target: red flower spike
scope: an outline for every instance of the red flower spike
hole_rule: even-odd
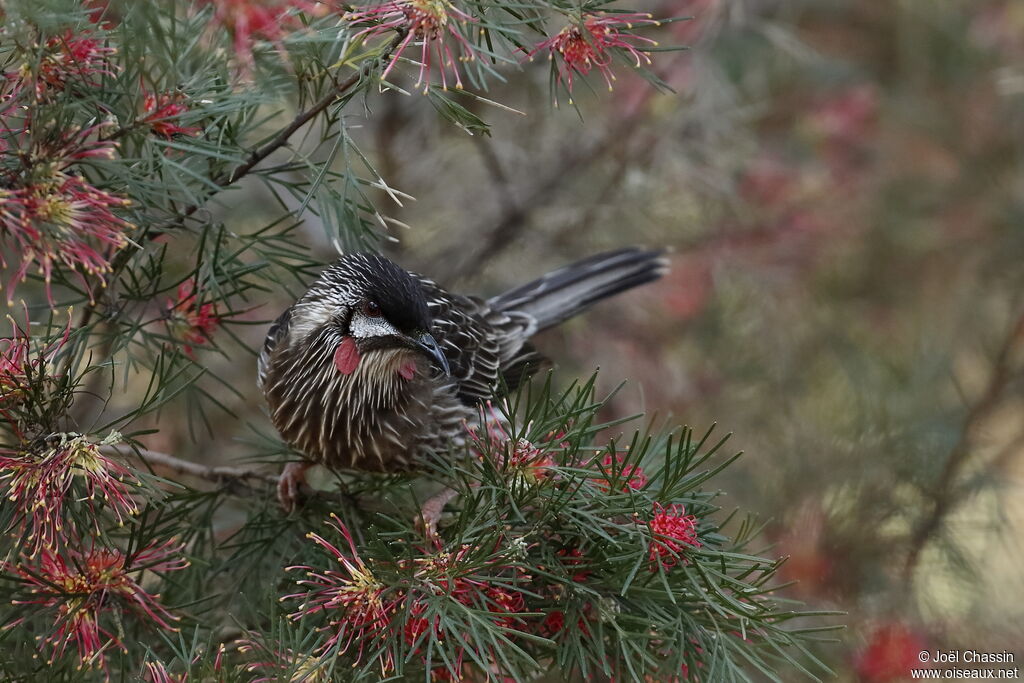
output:
[[[160,629],[176,631],[172,623],[178,619],[157,601],[158,596],[148,593],[132,575],[144,570],[162,573],[187,568],[188,562],[179,555],[183,547],[171,540],[161,544],[154,543],[137,554],[127,556],[118,550],[94,547],[86,551],[68,550],[61,553],[46,549],[31,562],[23,556],[17,564],[7,562],[0,564],[0,570],[15,575],[28,587],[32,598],[12,600],[15,605],[35,606],[30,613],[7,624],[4,628],[12,628],[34,617],[39,610],[54,614],[54,631],[42,641],[50,648],[50,663],[63,656],[70,645],[74,643],[80,665],[105,667],[105,652],[112,647],[125,648],[116,635],[120,618],[130,613]]]
[[[84,286],[90,285],[84,274],[103,276],[110,271],[109,255],[130,243],[125,233],[135,227],[112,212],[128,205],[129,201],[95,188],[80,177],[59,172],[50,179],[13,190],[0,190],[0,238],[10,243],[12,250],[22,253],[22,260],[8,284],[8,305],[12,303],[15,286],[25,279],[30,265],[34,262],[43,276],[50,305],[54,305],[50,284],[55,265],[61,264],[78,275]],[[89,156],[109,153],[108,147],[98,147],[91,149],[82,148],[64,158],[64,164]]]
[[[321,658],[298,653],[291,649],[278,646],[270,647],[255,640],[240,640],[238,644],[238,651],[242,653],[257,651],[264,653],[267,658],[245,664],[245,670],[251,673],[262,673],[266,675],[253,679],[252,683],[275,683],[283,680],[298,681],[305,683],[327,683],[331,678]]]
[[[338,532],[348,545],[346,553],[319,535],[311,533],[306,536],[330,553],[342,569],[319,569],[307,566],[289,567],[289,570],[305,570],[306,578],[298,581],[298,585],[307,587],[306,592],[287,595],[280,600],[300,599],[302,604],[288,616],[295,621],[320,613],[327,615],[328,624],[320,629],[330,635],[315,651],[320,656],[338,646],[338,654],[348,653],[354,656],[356,664],[360,661],[367,646],[388,632],[395,606],[384,602],[385,589],[359,556],[350,532],[335,514],[327,524]],[[389,650],[377,656],[382,676],[394,670],[394,662]]]
[[[579,569],[580,566],[586,564],[586,557],[579,548],[560,549],[557,554],[562,559],[562,563],[568,568],[572,568],[574,571],[572,578],[573,581],[579,583],[585,583],[592,572],[587,569]]]
[[[20,518],[29,529],[30,557],[41,550],[54,550],[61,536],[64,504],[77,477],[81,479],[85,490],[84,500],[91,509],[97,497],[102,498],[121,524],[128,515],[136,514],[138,509],[128,490],[128,483],[138,482],[129,469],[101,453],[100,446],[121,441],[121,436],[114,432],[98,444],[91,442],[87,437],[75,434],[61,434],[52,438],[40,452],[6,450],[0,451],[0,482],[4,483],[4,494],[21,513]],[[100,529],[99,519],[94,516],[95,528]]]
[[[193,346],[203,345],[211,341],[213,333],[220,323],[220,318],[217,314],[215,305],[211,302],[198,303],[194,280],[186,280],[178,287],[176,300],[167,303],[168,312],[165,320],[171,337],[182,342],[185,354],[190,358],[195,359]]]
[[[24,327],[20,325],[12,317],[8,316],[12,326],[12,336],[0,339],[0,418],[6,420],[11,431],[19,438],[23,437],[16,418],[12,417],[6,410],[16,404],[36,385],[47,380],[51,377],[47,366],[68,341],[71,330],[71,318],[69,310],[68,322],[61,337],[47,343],[34,350],[30,333],[31,326],[26,306]]]
[[[148,683],[186,683],[187,679],[187,674],[170,674],[163,663],[158,661],[147,661],[144,666],[144,680]]]
[[[617,478],[620,482],[620,492],[640,491],[647,485],[648,479],[644,471],[639,465],[631,464],[620,465],[624,459],[622,455],[608,453],[601,461],[602,475],[590,480],[601,490],[609,494],[612,489],[610,477],[614,471],[618,470]]]
[[[190,111],[184,101],[185,97],[176,93],[164,93],[158,94],[146,93],[143,102],[144,117],[140,119],[140,123],[147,125],[158,136],[169,140],[177,136],[193,136],[203,131],[201,127],[184,127],[174,121]]]
[[[905,680],[910,674],[911,669],[922,667],[918,654],[928,648],[923,636],[901,623],[888,623],[880,626],[872,632],[865,648],[858,653],[855,659],[855,669],[861,680],[870,683],[886,683]]]
[[[27,337],[17,336],[17,326],[15,337],[0,339],[0,408],[22,395],[27,386],[31,363],[29,359],[29,345]]]
[[[475,18],[461,10],[448,0],[392,0],[378,5],[356,8],[345,14],[344,18],[353,24],[373,23],[353,34],[353,40],[361,39],[366,40],[380,36],[390,35],[397,30],[405,31],[405,37],[395,49],[382,75],[385,80],[410,44],[420,44],[419,75],[414,87],[419,88],[422,84],[424,94],[429,90],[431,72],[436,65],[443,87],[447,91],[449,71],[455,80],[454,88],[461,89],[463,85],[457,62],[469,62],[477,59],[477,50],[458,27],[477,22]]]
[[[231,34],[235,53],[244,71],[251,71],[254,63],[253,49],[257,40],[263,39],[272,42],[281,54],[285,53],[283,41],[289,32],[302,27],[302,22],[298,14],[304,12],[315,16],[321,14],[327,8],[322,3],[299,0],[202,0],[202,4],[214,6],[214,21]]]
[[[489,402],[486,409],[481,415],[487,435],[483,437],[476,428],[467,427],[478,457],[483,457],[485,453],[493,453],[498,466],[509,471],[517,481],[529,485],[535,484],[551,475],[551,470],[556,464],[554,460],[546,451],[549,446],[538,447],[528,440],[521,438],[513,442],[501,415]]]
[[[549,612],[542,623],[542,634],[549,637],[556,635],[563,630],[565,623],[565,617],[564,612],[557,610]]]
[[[557,84],[564,83],[571,96],[575,74],[586,76],[595,67],[599,70],[610,90],[615,79],[611,66],[613,50],[625,51],[635,62],[635,66],[639,68],[643,63],[650,64],[651,60],[640,48],[644,46],[657,46],[657,41],[627,32],[636,25],[660,25],[649,14],[635,13],[595,13],[583,15],[581,23],[567,26],[553,37],[539,43],[527,54],[529,58],[542,51],[548,51],[550,59],[559,61],[556,73]]]
[[[32,83],[36,99],[45,99],[49,94],[63,91],[76,80],[85,87],[94,87],[99,86],[98,75],[115,75],[108,59],[117,52],[114,48],[104,47],[101,40],[93,37],[87,30],[76,36],[70,29],[60,35],[48,39],[45,44],[45,52],[34,73],[26,64],[15,77],[25,83]]]
[[[676,504],[667,508],[656,502],[653,509],[654,516],[647,524],[652,535],[649,550],[649,559],[652,571],[656,571],[659,566],[667,571],[678,563],[680,554],[687,548],[698,548],[702,545],[697,536],[697,520],[695,516],[686,514],[684,506]]]

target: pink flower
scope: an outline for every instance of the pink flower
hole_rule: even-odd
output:
[[[105,47],[100,39],[94,38],[87,30],[76,36],[70,29],[46,41],[44,53],[35,70],[29,65],[24,65],[16,77],[24,83],[33,83],[35,96],[39,99],[45,98],[48,94],[65,90],[69,84],[76,83],[88,87],[94,87],[99,84],[96,75],[114,75],[109,59],[117,51],[113,48]]]
[[[697,548],[701,546],[697,533],[697,519],[692,515],[686,515],[684,505],[675,504],[667,508],[656,502],[653,509],[653,518],[647,522],[652,538],[649,548],[649,559],[652,571],[656,571],[659,565],[667,571],[676,565],[682,552],[688,548]]]
[[[19,336],[17,326],[14,337],[0,339],[0,407],[22,395],[28,387],[28,375],[31,371],[31,364],[29,358],[29,342],[27,336]]]
[[[62,346],[63,342],[58,343],[52,350],[36,359],[31,358],[31,340],[29,334],[30,325],[26,322],[25,328],[21,327],[11,319],[13,331],[11,337],[0,339],[0,410],[16,401],[30,389],[31,376],[35,374],[35,370]],[[67,333],[70,333],[70,321]]]
[[[524,438],[513,440],[500,413],[489,404],[480,412],[486,434],[481,434],[479,429],[471,427],[467,428],[478,457],[482,458],[488,454],[492,456],[497,466],[511,475],[514,483],[522,483],[532,485],[551,476],[555,461],[548,453],[548,444],[539,447]]]
[[[75,495],[92,509],[97,497],[102,499],[121,524],[128,515],[136,514],[138,509],[129,492],[127,482],[137,481],[131,471],[102,453],[100,446],[121,441],[120,435],[114,432],[98,444],[91,442],[88,437],[72,433],[52,435],[39,446],[18,450],[0,450],[0,480],[4,485],[4,494],[20,513],[19,518],[29,528],[30,556],[42,549],[54,549],[63,530],[63,506],[79,480],[83,488]],[[99,521],[93,514],[96,530],[100,529]]]
[[[496,585],[489,585],[483,593],[484,602],[488,610],[493,616],[495,623],[506,629],[512,630],[522,625],[521,619],[518,615],[526,611],[525,599],[522,593],[508,586]]]
[[[424,596],[444,597],[483,615],[498,627],[512,631],[522,630],[524,623],[522,613],[526,612],[525,596],[518,588],[518,582],[529,579],[498,555],[487,559],[485,574],[477,561],[469,557],[474,549],[466,544],[454,551],[439,550],[433,554],[413,559],[414,573],[413,589],[406,593],[404,600],[411,605],[406,627],[407,642],[412,645],[426,633],[438,641],[444,640],[450,646],[455,643],[452,661],[431,671],[431,680],[462,680],[454,674],[464,670],[467,650],[481,647],[480,643],[473,643],[469,633],[443,630],[436,615],[432,621],[425,616]],[[492,661],[497,661],[494,652],[476,652]],[[425,646],[421,641],[418,651]]]
[[[829,143],[852,145],[861,144],[870,133],[877,116],[879,101],[877,90],[871,85],[860,85],[845,90],[821,103],[811,114],[811,124]]]
[[[159,661],[146,661],[144,667],[144,680],[148,683],[186,683],[189,674],[171,674],[163,663]]]
[[[579,568],[587,565],[587,559],[583,552],[578,548],[563,548],[556,553],[561,558],[562,564],[573,571],[572,580],[578,583],[585,583],[593,571]]]
[[[124,648],[117,635],[123,617],[132,614],[158,628],[174,631],[172,624],[177,619],[158,602],[156,596],[147,592],[133,575],[145,570],[160,573],[181,570],[189,565],[180,555],[183,546],[170,541],[161,544],[155,543],[129,556],[115,549],[93,547],[86,551],[68,549],[61,553],[46,548],[34,561],[24,557],[16,564],[3,562],[0,569],[17,577],[27,589],[30,597],[13,599],[13,604],[26,606],[27,614],[4,626],[10,628],[26,622],[40,612],[53,615],[53,631],[42,640],[51,648],[50,663],[63,656],[69,645],[74,644],[79,661],[84,666],[105,665],[105,652],[112,646]]]
[[[542,633],[547,636],[552,636],[560,632],[564,628],[565,622],[565,617],[564,612],[557,610],[553,610],[547,614],[542,623]]]
[[[183,102],[184,97],[176,93],[165,93],[157,94],[147,93],[144,98],[143,107],[146,116],[140,122],[148,125],[155,134],[166,139],[171,139],[178,135],[191,136],[202,132],[202,127],[185,127],[176,123],[176,119],[189,112],[188,106]]]
[[[372,23],[354,34],[353,40],[361,38],[365,40],[404,30],[405,35],[392,54],[388,65],[381,76],[385,79],[411,43],[420,44],[420,68],[415,87],[424,86],[424,93],[428,92],[431,73],[435,65],[440,75],[443,89],[447,89],[449,71],[455,80],[454,88],[462,89],[463,85],[457,61],[468,62],[477,59],[477,50],[464,34],[467,25],[477,20],[448,0],[391,0],[378,5],[358,7],[343,16],[353,24]]]
[[[566,615],[564,611],[555,609],[549,612],[540,624],[540,634],[549,638],[553,638],[557,636],[565,630],[566,622]],[[583,606],[582,614],[576,619],[576,627],[582,635],[588,636],[592,631],[587,619],[591,609],[591,605],[587,604]]]
[[[302,603],[289,617],[295,621],[321,613],[327,615],[328,624],[320,629],[328,634],[328,638],[314,651],[320,656],[338,647],[338,654],[353,654],[356,664],[362,659],[363,651],[386,635],[395,607],[385,603],[386,589],[360,557],[349,531],[335,514],[327,524],[340,534],[347,546],[347,552],[340,549],[319,535],[310,532],[307,536],[330,553],[341,569],[319,569],[308,566],[289,567],[289,570],[306,570],[306,578],[298,581],[298,585],[307,587],[305,592],[283,596],[282,600],[301,599]],[[386,650],[377,656],[382,676],[395,669],[390,651]]]
[[[12,302],[15,285],[25,279],[30,264],[35,262],[44,278],[49,303],[54,306],[50,285],[55,265],[61,264],[78,275],[84,285],[89,286],[85,274],[102,276],[110,271],[110,255],[130,243],[125,233],[134,227],[113,212],[128,205],[128,200],[95,188],[79,176],[59,172],[50,179],[12,190],[0,190],[0,231],[13,250],[22,253],[21,262],[8,284],[8,303]]]
[[[28,319],[28,311],[25,307],[25,322],[23,327],[11,318],[12,333],[10,337],[0,339],[0,418],[4,419],[16,438],[23,438],[22,428],[16,409],[27,395],[34,390],[45,389],[45,385],[55,380],[47,367],[67,342],[71,331],[71,320],[70,316],[61,336],[41,340],[34,344],[30,334],[31,325]]]
[[[165,320],[170,336],[182,342],[184,351],[190,358],[194,358],[193,345],[202,345],[212,340],[212,335],[220,323],[220,318],[217,314],[215,305],[211,302],[198,303],[193,280],[186,280],[179,286],[176,299],[167,303],[168,312]]]
[[[922,636],[903,623],[887,623],[880,626],[871,633],[867,644],[857,655],[855,661],[855,669],[860,678],[868,683],[885,683],[904,680],[909,677],[911,669],[922,667],[917,654],[926,649],[926,642]]]
[[[635,63],[636,68],[651,63],[651,59],[640,49],[644,46],[657,46],[657,41],[626,32],[638,24],[656,26],[660,24],[648,14],[636,13],[588,13],[583,16],[580,23],[567,26],[553,37],[539,43],[527,55],[532,58],[537,52],[548,51],[550,59],[559,61],[556,73],[556,83],[564,83],[571,96],[575,74],[586,76],[595,67],[600,71],[610,91],[615,77],[610,66],[614,51],[624,51]]]
[[[321,10],[319,3],[302,0],[202,0],[202,4],[214,5],[214,20],[233,35],[234,50],[244,70],[251,70],[254,62],[253,55],[253,48],[257,40],[262,39],[272,42],[280,52],[284,53],[283,40],[289,32],[302,26],[298,13],[320,14]]]
[[[253,679],[252,683],[274,683],[285,680],[307,683],[326,683],[331,680],[329,669],[320,657],[303,654],[277,644],[267,645],[258,637],[238,641],[238,651],[242,653],[258,652],[261,658],[248,663],[244,666],[247,672],[265,674]]]
[[[601,491],[610,492],[612,488],[612,481],[618,481],[620,492],[637,491],[642,489],[648,484],[648,479],[642,468],[638,465],[629,463],[623,465],[624,457],[620,455],[608,453],[601,461],[602,476],[591,479]]]

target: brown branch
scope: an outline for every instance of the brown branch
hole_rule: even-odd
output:
[[[1002,343],[994,361],[989,380],[982,394],[967,412],[957,441],[951,450],[932,493],[933,505],[931,510],[910,539],[908,552],[903,570],[904,582],[908,584],[912,581],[915,570],[924,549],[933,535],[941,526],[944,520],[960,501],[956,497],[954,484],[958,476],[970,459],[973,434],[978,424],[998,405],[1007,386],[1013,378],[1012,358],[1013,352],[1024,333],[1024,312],[1018,314]]]
[[[151,467],[165,468],[177,473],[191,476],[218,484],[242,484],[248,486],[249,482],[262,482],[276,487],[279,477],[273,473],[243,468],[222,466],[216,467],[207,466],[164,453],[142,448],[137,448],[124,445],[108,445],[100,448],[102,452],[123,457],[134,457]]]
[[[578,177],[577,170],[586,168],[611,150],[627,148],[642,129],[638,124],[648,112],[648,107],[656,92],[652,87],[624,111],[613,116],[602,135],[583,145],[571,141],[557,149],[546,166],[550,169],[546,174],[518,192],[514,191],[508,177],[492,147],[481,138],[475,140],[484,165],[498,193],[499,210],[497,216],[487,216],[466,233],[474,236],[470,243],[480,246],[466,249],[464,245],[447,250],[431,271],[439,273],[436,280],[450,284],[476,276],[499,254],[515,242],[529,226],[532,216],[540,209],[554,202],[565,185]],[[645,148],[649,152],[657,147],[652,143]]]
[[[515,201],[510,190],[502,189],[500,198],[501,210],[499,216],[487,216],[477,227],[469,229],[468,234],[477,236],[471,241],[478,247],[468,249],[450,250],[444,259],[440,259],[438,280],[449,284],[474,276],[501,252],[513,243],[529,225],[531,214],[555,200],[566,181],[577,177],[576,171],[587,166],[607,152],[610,146],[624,144],[634,128],[631,124],[633,119],[609,127],[605,134],[585,146],[570,144],[559,150],[557,156],[560,161],[547,173],[521,192],[521,200]],[[452,259],[451,254],[462,254]]]
[[[275,497],[280,477],[272,472],[241,467],[219,466],[207,466],[158,451],[121,444],[113,444],[100,447],[102,454],[137,459],[151,469],[160,468],[213,483],[232,495],[257,495]],[[298,488],[302,499],[318,498],[364,509],[372,509],[377,500],[374,496],[365,500],[353,497],[342,487],[335,491],[315,489],[304,483]]]

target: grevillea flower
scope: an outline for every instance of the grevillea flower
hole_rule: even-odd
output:
[[[95,514],[93,504],[99,496],[121,524],[128,515],[136,514],[138,509],[129,492],[128,485],[136,480],[130,470],[102,453],[101,446],[121,442],[121,435],[113,432],[101,442],[95,443],[85,436],[72,433],[54,435],[24,450],[0,450],[0,480],[4,487],[4,495],[13,502],[20,515],[15,519],[28,526],[31,556],[42,550],[55,548],[62,531],[64,505],[78,480],[82,487],[76,494],[76,499],[84,501]],[[97,530],[101,527],[93,514]]]
[[[126,232],[134,227],[113,212],[128,205],[128,200],[95,188],[79,176],[57,172],[52,178],[16,189],[0,190],[0,230],[12,249],[22,254],[22,260],[8,284],[8,304],[12,302],[15,286],[26,278],[30,264],[35,263],[44,278],[49,303],[54,306],[50,285],[55,264],[62,264],[77,273],[84,286],[89,286],[86,274],[102,276],[110,271],[109,256],[129,243]]]
[[[466,426],[478,458],[491,453],[498,467],[512,475],[511,485],[532,485],[551,476],[555,461],[548,453],[547,447],[538,447],[525,438],[513,439],[509,433],[504,419],[490,403],[480,413],[484,429],[482,434],[480,429]]]
[[[328,667],[324,666],[324,661],[319,657],[298,653],[291,649],[276,645],[271,646],[263,642],[260,637],[256,636],[237,641],[238,651],[244,654],[251,653],[258,653],[258,659],[245,664],[245,669],[251,673],[265,674],[253,679],[252,683],[267,683],[285,681],[293,683],[327,683],[331,678]]]
[[[452,659],[446,664],[431,671],[431,680],[462,680],[454,675],[462,671],[467,650],[482,644],[472,644],[469,632],[453,632],[442,629],[439,617],[427,615],[426,600],[452,600],[489,619],[495,626],[512,631],[522,631],[524,626],[525,596],[517,587],[522,582],[529,582],[530,578],[512,565],[500,554],[487,558],[482,569],[470,545],[463,545],[454,551],[444,550],[439,547],[436,552],[399,563],[402,568],[413,568],[413,588],[403,595],[404,605],[399,608],[410,610],[405,625],[405,641],[419,653],[424,647],[426,633],[439,642],[444,641],[451,649]]]
[[[113,48],[105,47],[102,41],[87,31],[77,35],[68,29],[62,34],[48,39],[44,46],[44,53],[37,65],[24,64],[17,73],[8,77],[16,80],[14,87],[17,91],[31,82],[36,98],[42,99],[51,93],[63,91],[72,83],[92,88],[99,84],[98,75],[114,75],[109,59],[117,51]]]
[[[564,611],[555,609],[547,613],[540,625],[540,632],[544,637],[553,638],[564,631],[566,624],[566,615]],[[580,633],[586,636],[591,633],[591,627],[588,623],[588,616],[591,610],[591,606],[586,604],[576,622],[576,627]]]
[[[528,55],[531,59],[537,52],[548,51],[550,60],[557,60],[556,77],[558,83],[565,83],[566,88],[571,94],[573,87],[575,74],[586,76],[595,67],[600,71],[610,91],[615,77],[610,65],[615,50],[625,52],[635,63],[636,68],[651,63],[651,59],[641,49],[645,46],[657,46],[657,41],[628,32],[636,25],[659,25],[650,15],[639,13],[589,13],[584,15],[579,23],[566,26],[556,35],[535,45]]]
[[[372,23],[354,34],[353,39],[367,39],[390,34],[396,31],[405,31],[404,37],[394,50],[382,75],[385,79],[411,43],[420,45],[420,68],[415,87],[424,86],[424,94],[428,91],[433,66],[437,66],[443,89],[447,89],[449,71],[455,80],[454,87],[461,89],[463,85],[457,62],[470,62],[477,58],[477,48],[464,36],[465,26],[477,21],[448,0],[392,0],[378,5],[358,7],[345,14],[344,18],[354,24]]]
[[[886,623],[878,627],[870,634],[867,644],[855,657],[855,669],[861,680],[870,683],[886,683],[905,680],[909,677],[912,668],[920,668],[922,665],[918,657],[919,653],[926,650],[926,643],[923,637],[905,624],[899,623]]]
[[[302,0],[203,0],[203,4],[214,6],[214,20],[222,27],[228,30],[233,37],[234,52],[244,70],[250,70],[254,62],[253,48],[257,40],[263,39],[269,41],[275,45],[279,52],[284,53],[283,40],[289,32],[303,26],[298,14],[304,12],[314,15],[320,14],[326,8],[319,3]]]
[[[129,243],[126,234],[133,226],[114,212],[130,204],[128,200],[92,186],[82,176],[68,171],[71,166],[87,160],[113,158],[115,143],[98,138],[106,123],[85,127],[60,127],[26,138],[17,134],[8,140],[22,148],[18,154],[34,161],[24,178],[13,178],[0,193],[0,239],[6,243],[7,251],[20,254],[20,260],[7,284],[8,306],[12,301],[17,284],[25,279],[30,266],[35,263],[43,276],[48,300],[53,307],[51,281],[54,268],[60,264],[75,272],[84,287],[90,289],[89,274],[102,278],[110,269],[109,260],[113,253]],[[0,255],[0,263],[7,267],[6,261]]]
[[[566,569],[573,571],[572,580],[578,583],[585,583],[593,572],[585,568],[587,565],[587,559],[583,552],[578,548],[564,548],[556,552]]]
[[[11,628],[35,618],[40,611],[53,616],[53,631],[42,640],[50,647],[50,663],[63,656],[70,644],[75,646],[81,666],[105,666],[105,652],[111,647],[124,648],[117,635],[124,617],[131,614],[155,627],[171,631],[176,630],[172,623],[178,619],[158,602],[159,596],[148,592],[139,584],[138,576],[143,570],[162,573],[184,569],[189,564],[181,555],[182,545],[172,541],[154,543],[129,556],[116,549],[93,547],[85,551],[67,549],[61,552],[45,549],[35,558],[22,557],[18,563],[3,562],[0,569],[20,580],[26,588],[26,596],[14,598],[13,604],[23,606],[23,615],[4,627]]]
[[[20,336],[17,325],[15,325],[15,335],[9,338],[0,339],[0,407],[22,395],[27,386],[31,366],[29,358],[30,346],[27,336]]]
[[[600,462],[601,476],[591,479],[600,490],[610,493],[613,487],[613,481],[618,483],[618,489],[623,492],[642,490],[648,484],[648,479],[642,468],[638,465],[630,463],[623,464],[624,459],[623,455],[608,453]]]
[[[302,603],[289,617],[296,621],[320,613],[327,615],[328,623],[320,629],[328,634],[328,638],[315,650],[320,656],[337,648],[337,654],[350,654],[358,664],[368,646],[386,636],[394,611],[394,605],[386,603],[386,586],[378,580],[359,555],[349,531],[335,514],[327,524],[341,535],[348,547],[347,553],[314,532],[306,536],[330,553],[341,569],[319,569],[308,566],[292,566],[288,570],[304,570],[307,578],[297,581],[298,585],[307,587],[306,592],[283,596],[282,600],[301,599]],[[385,650],[377,656],[382,676],[395,669],[391,651]]]
[[[153,133],[166,139],[171,139],[177,135],[190,136],[195,135],[202,131],[201,127],[194,126],[190,127],[181,126],[177,121],[183,115],[189,112],[189,108],[184,102],[185,98],[177,93],[164,93],[158,94],[146,93],[143,102],[144,117],[139,121],[149,126]]]
[[[194,358],[193,345],[201,345],[211,341],[213,333],[219,324],[220,319],[212,302],[200,303],[193,280],[186,280],[179,285],[176,299],[167,303],[167,315],[165,319],[170,336],[182,342],[184,351],[190,358]]]
[[[39,389],[51,379],[47,366],[64,346],[69,338],[71,330],[70,310],[67,324],[62,335],[56,338],[51,338],[34,344],[30,333],[31,325],[28,319],[28,311],[25,307],[25,322],[23,326],[16,322],[12,317],[8,317],[12,325],[12,333],[10,337],[0,339],[0,418],[4,419],[15,436],[19,439],[23,436],[17,418],[10,412],[34,389]]]
[[[146,661],[144,667],[144,680],[148,683],[186,683],[189,674],[171,674],[163,663],[159,661]]]
[[[565,623],[565,615],[563,611],[557,610],[551,610],[545,617],[541,625],[542,634],[548,637],[556,635],[563,630]]]
[[[695,516],[686,514],[684,506],[678,504],[665,507],[655,502],[653,510],[653,518],[647,523],[652,536],[649,548],[649,557],[652,572],[660,566],[667,571],[678,563],[680,554],[687,548],[696,548],[701,546],[697,533],[697,520]]]

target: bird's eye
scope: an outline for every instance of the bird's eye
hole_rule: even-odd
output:
[[[365,316],[373,318],[381,317],[382,313],[380,307],[374,301],[368,301],[363,304],[362,311]]]

